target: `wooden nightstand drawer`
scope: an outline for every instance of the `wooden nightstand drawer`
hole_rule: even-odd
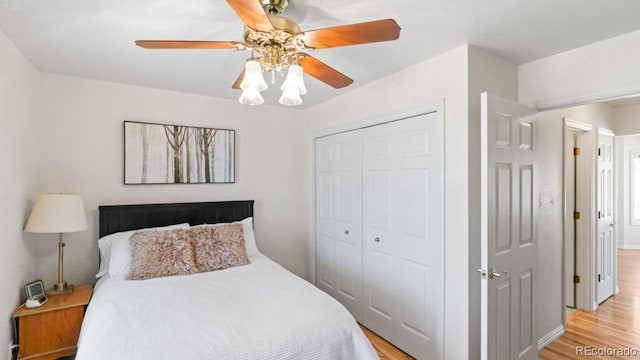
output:
[[[50,296],[48,302],[40,308],[28,309],[22,306],[15,311],[14,316],[17,322],[19,341],[19,359],[28,360],[32,359],[45,360],[55,359],[75,353],[86,306],[92,294],[92,285],[81,285],[75,287],[73,292],[69,294]]]

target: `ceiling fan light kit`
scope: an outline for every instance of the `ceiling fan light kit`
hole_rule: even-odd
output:
[[[246,62],[245,69],[245,74],[240,86],[243,91],[250,87],[254,88],[260,92],[267,90],[268,86],[263,77],[260,63],[255,60],[251,59]]]
[[[307,93],[303,78],[303,72],[337,89],[350,85],[353,80],[308,54],[311,50],[395,40],[399,38],[400,28],[393,19],[388,19],[303,32],[295,22],[281,15],[288,5],[289,0],[226,0],[244,24],[244,42],[230,41],[137,40],[136,45],[148,49],[218,49],[251,50],[261,56],[249,58],[244,70],[231,88],[243,90],[238,102],[249,105],[259,105],[265,102],[260,93],[268,88],[263,76],[264,72],[272,72],[272,83],[275,83],[275,74],[288,70],[287,76],[280,88],[283,92],[278,102],[289,107],[302,104],[301,96]]]
[[[307,92],[304,82],[303,77],[303,70],[301,66],[297,65],[290,65],[287,77],[281,87],[281,90],[293,89],[299,93],[299,95],[305,95]]]
[[[260,105],[264,103],[264,99],[256,88],[249,87],[243,91],[239,99],[239,102],[246,105],[252,105],[250,106]]]
[[[307,93],[303,78],[303,70],[301,66],[297,65],[290,65],[287,77],[281,87],[282,95],[279,101],[280,104],[288,106],[296,106],[301,104],[302,100],[300,96]]]

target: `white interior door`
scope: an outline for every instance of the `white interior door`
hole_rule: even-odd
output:
[[[482,182],[483,186],[481,219],[482,223],[481,245],[482,253],[482,322],[482,360],[537,359],[537,342],[534,318],[535,300],[535,281],[537,274],[537,184],[536,143],[537,125],[535,119],[535,110],[512,101],[482,93],[481,139],[482,143]]]
[[[362,136],[360,132],[348,132],[321,138],[316,140],[316,280],[317,286],[334,297],[344,305],[359,322],[362,317],[362,179],[361,166]]]
[[[567,129],[565,133],[565,163],[564,167],[565,187],[565,229],[564,245],[565,305],[572,308],[576,306],[576,285],[574,281],[574,275],[577,275],[575,258],[576,256],[576,249],[575,245],[576,241],[576,224],[574,214],[577,210],[576,205],[576,157],[573,150],[577,148],[576,139],[577,134],[573,131]]]
[[[431,113],[364,129],[363,146],[363,190],[364,305],[363,314],[364,325],[418,359],[441,359],[442,327],[444,276],[443,260],[444,252],[444,209],[443,124],[437,113]]]
[[[615,258],[616,254],[614,212],[614,178],[613,174],[614,152],[614,137],[600,133],[598,144],[598,165],[597,188],[597,231],[596,254],[596,290],[597,302],[601,303],[614,294]]]

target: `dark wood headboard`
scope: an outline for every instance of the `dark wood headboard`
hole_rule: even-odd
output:
[[[99,219],[100,223],[99,236],[102,237],[113,233],[138,229],[164,226],[182,223],[193,225],[223,223],[242,220],[248,217],[253,217],[253,200],[245,201],[206,202],[190,203],[152,204],[99,206]]]

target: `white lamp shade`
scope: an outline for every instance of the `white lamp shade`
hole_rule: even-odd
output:
[[[82,231],[87,229],[87,222],[86,215],[81,196],[77,194],[55,194],[40,194],[37,199],[30,216],[25,227],[25,232],[38,233],[61,233]]]
[[[279,100],[280,103],[287,106],[296,106],[301,104],[302,102],[298,89],[294,88],[287,88],[283,91],[282,95]]]
[[[291,65],[289,67],[287,76],[282,86],[281,85],[281,90],[285,91],[289,89],[294,88],[297,90],[299,95],[305,95],[307,92],[306,88],[304,84],[303,71],[302,67],[298,65]]]
[[[252,87],[248,87],[244,89],[239,99],[240,103],[253,106],[260,105],[264,102],[264,98],[260,94],[258,90]]]
[[[241,89],[244,90],[251,88],[261,92],[267,90],[268,86],[263,77],[262,72],[261,66],[259,62],[255,60],[250,60],[246,62],[245,70],[245,74],[240,86]]]

